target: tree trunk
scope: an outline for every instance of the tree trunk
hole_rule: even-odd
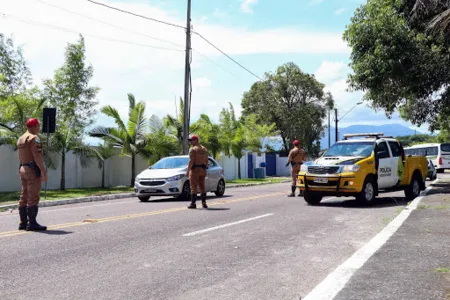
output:
[[[61,171],[60,186],[60,190],[65,190],[65,166],[66,154],[65,149],[62,150],[61,161]]]
[[[105,162],[102,162],[102,188],[105,188]]]
[[[285,151],[289,151],[289,146],[286,140],[286,138],[283,133],[281,133],[282,141],[283,141],[283,145],[285,149]]]
[[[238,178],[241,179],[241,158],[238,158]]]
[[[136,158],[135,154],[132,154],[131,157],[132,161],[131,168],[131,187],[134,187],[135,175],[135,156]]]

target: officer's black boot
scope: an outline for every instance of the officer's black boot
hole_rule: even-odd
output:
[[[291,194],[287,195],[290,197],[295,197],[295,192],[296,188],[297,187],[293,186],[291,188]]]
[[[299,197],[303,197],[303,192],[304,191],[300,190],[298,196]]]
[[[24,230],[26,229],[28,224],[27,207],[19,207],[19,213],[20,219],[19,230]]]
[[[47,227],[45,226],[41,226],[41,225],[37,223],[36,218],[38,214],[38,206],[30,206],[32,207],[27,207],[28,221],[29,219],[28,225],[26,229],[28,231],[43,231],[47,230]]]
[[[188,207],[188,209],[196,209],[196,201],[197,195],[195,194],[191,194],[191,203]]]
[[[206,203],[206,193],[202,193],[201,195],[202,205],[203,208],[207,209],[208,207]]]

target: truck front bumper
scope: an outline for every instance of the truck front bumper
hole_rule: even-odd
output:
[[[325,196],[335,196],[339,197],[344,196],[354,196],[360,193],[362,189],[362,183],[357,179],[355,175],[351,174],[325,175],[315,175],[309,174],[303,173],[305,174],[299,174],[297,178],[297,186],[301,191],[305,192],[316,193]]]

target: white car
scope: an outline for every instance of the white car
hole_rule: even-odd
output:
[[[151,196],[173,196],[184,200],[188,200],[190,196],[190,189],[189,180],[185,175],[189,160],[189,156],[175,156],[162,159],[139,174],[135,180],[135,192],[140,201],[145,202],[149,201]],[[218,196],[223,196],[225,192],[225,183],[224,170],[213,158],[209,157],[209,161],[207,170],[207,174],[205,182],[207,192],[213,192]]]

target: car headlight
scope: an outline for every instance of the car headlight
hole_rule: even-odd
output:
[[[180,174],[178,175],[177,175],[170,177],[165,180],[170,181],[177,181],[183,178],[184,177],[186,176],[184,174]]]
[[[302,165],[300,171],[301,172],[307,172],[308,170],[308,165]]]
[[[360,167],[360,165],[346,165],[344,166],[343,167],[342,172],[355,172],[359,171]]]
[[[142,179],[138,176],[135,177],[135,182],[140,182],[140,179]]]

